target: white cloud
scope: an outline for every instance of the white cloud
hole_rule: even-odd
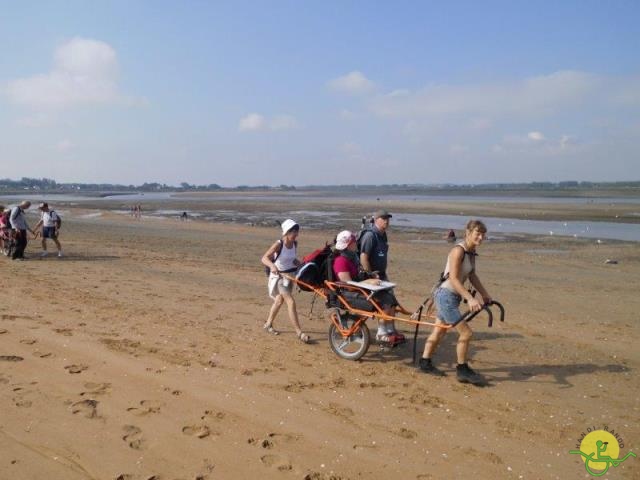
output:
[[[89,39],[75,38],[59,46],[55,51],[51,71],[29,77],[12,80],[6,86],[5,90],[8,97],[14,103],[36,108],[65,108],[85,104],[106,104],[125,100],[117,88],[118,64],[116,51],[105,42]]]
[[[342,92],[353,94],[361,94],[370,92],[375,89],[375,84],[364,76],[360,71],[353,71],[345,75],[331,80],[327,84],[331,89]]]
[[[342,109],[339,114],[340,118],[346,120],[351,120],[357,117],[357,114],[352,111],[348,109]]]
[[[538,142],[541,141],[545,140],[545,139],[544,135],[540,132],[536,131],[532,131],[527,134],[527,138],[530,140]]]
[[[239,130],[244,131],[261,130],[265,124],[265,120],[263,116],[259,114],[255,113],[250,113],[241,119],[239,123]]]
[[[531,154],[551,156],[577,152],[580,148],[584,149],[585,145],[579,144],[574,137],[563,133],[558,139],[546,138],[541,132],[530,132],[526,135],[509,135],[504,137],[501,143],[493,145],[491,150],[495,153],[502,154],[522,154],[526,155]]]
[[[297,120],[294,116],[286,114],[278,114],[268,118],[258,113],[250,113],[239,120],[239,131],[262,131],[266,130],[271,131],[279,131],[290,130],[298,128],[299,124]]]
[[[32,127],[32,128],[45,126],[52,122],[52,118],[48,115],[42,112],[41,112],[18,119],[15,123],[19,126],[24,127]]]
[[[55,145],[55,149],[60,152],[66,152],[74,148],[75,144],[69,140],[65,139],[60,141]]]
[[[342,153],[352,157],[355,156],[361,156],[362,152],[362,148],[359,144],[355,142],[350,141],[346,142],[340,146],[340,150]]]
[[[274,131],[287,130],[298,128],[298,123],[295,117],[290,115],[280,114],[275,116],[269,120],[268,124],[270,129]]]
[[[451,145],[449,150],[452,155],[461,155],[466,153],[470,150],[467,146],[458,144],[453,144],[455,145]]]
[[[587,73],[572,71],[561,71],[549,75],[533,77],[508,83],[476,85],[430,85],[414,92],[396,91],[375,97],[369,105],[372,112],[378,116],[407,118],[424,117],[441,117],[445,115],[464,115],[482,118],[490,122],[492,118],[517,115],[544,115],[556,112],[565,108],[579,106],[584,102],[589,100],[590,95],[602,87],[603,79]]]

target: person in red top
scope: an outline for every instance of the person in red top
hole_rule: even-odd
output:
[[[368,278],[360,272],[357,253],[356,236],[350,231],[346,230],[339,233],[336,239],[335,250],[340,253],[334,258],[333,267],[334,278],[342,282],[357,281],[362,281],[376,285],[382,281],[378,278]],[[399,304],[391,292],[387,290],[380,290],[374,294],[372,298],[380,305],[385,313],[392,316],[395,314],[395,307]],[[349,303],[354,308],[367,311],[375,311],[374,307],[361,293],[344,289],[342,295]],[[376,339],[381,342],[395,344],[402,343],[404,337],[400,338],[400,334],[389,334],[384,328],[380,328]],[[386,323],[381,320],[381,323]]]

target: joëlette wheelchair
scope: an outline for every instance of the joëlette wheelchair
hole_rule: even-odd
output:
[[[467,311],[456,324],[436,324],[432,294],[413,313],[400,305],[396,307],[396,316],[388,315],[373,297],[376,292],[358,286],[342,282],[324,280],[320,285],[312,285],[288,274],[281,274],[294,282],[303,290],[310,291],[324,299],[331,322],[328,333],[330,348],[340,357],[347,360],[358,360],[366,354],[371,343],[371,334],[366,323],[368,319],[376,318],[380,320],[402,322],[416,327],[413,337],[413,360],[415,364],[417,353],[417,339],[419,326],[429,326],[448,330],[453,328],[461,322],[470,322],[479,314],[484,311],[488,314],[488,327],[493,325],[493,313],[491,308],[495,306],[499,309],[500,321],[504,321],[505,311],[503,306],[497,301],[492,301],[484,304],[480,310],[475,312]],[[344,295],[345,292],[358,292],[371,304],[371,311],[355,308]]]

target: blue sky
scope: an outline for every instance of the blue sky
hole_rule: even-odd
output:
[[[133,183],[151,182],[235,185],[337,183],[468,183],[557,180],[640,180],[640,29],[640,2],[385,2],[118,2],[0,2],[0,177],[47,177],[62,181]]]

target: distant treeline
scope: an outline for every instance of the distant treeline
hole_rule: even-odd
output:
[[[43,178],[41,179],[24,177],[19,180],[0,179],[0,191],[5,193],[27,191],[39,191],[51,193],[62,193],[77,192],[92,193],[101,192],[106,193],[131,192],[174,192],[178,191],[191,192],[242,191],[275,191],[315,190],[349,192],[350,191],[399,193],[410,194],[414,193],[453,194],[494,193],[494,194],[529,191],[544,195],[560,194],[573,195],[614,192],[621,194],[640,194],[640,181],[600,182],[576,181],[546,182],[467,184],[439,184],[427,185],[421,184],[351,185],[308,185],[302,186],[284,185],[274,186],[262,185],[256,186],[242,185],[234,187],[223,187],[217,184],[197,185],[182,182],[178,186],[155,182],[138,185],[78,183],[59,183],[52,179]]]

